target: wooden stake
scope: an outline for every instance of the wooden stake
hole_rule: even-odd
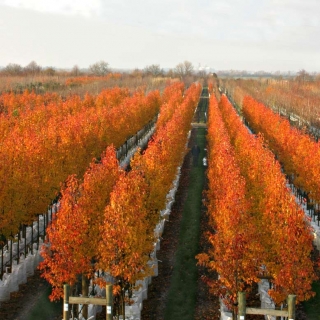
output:
[[[65,284],[64,287],[64,295],[63,312],[63,320],[69,320],[69,302],[70,286],[67,284]]]
[[[113,318],[113,285],[106,285],[106,320],[112,320]]]
[[[288,298],[288,320],[294,320],[295,318],[295,309],[296,295],[289,295]]]
[[[238,292],[238,320],[245,320],[246,310],[246,293],[244,292]]]

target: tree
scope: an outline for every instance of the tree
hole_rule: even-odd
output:
[[[109,64],[106,62],[102,60],[100,61],[95,63],[89,66],[89,69],[92,74],[98,76],[102,76],[106,75],[109,71]]]
[[[176,74],[175,69],[169,69],[166,73],[166,77],[173,78],[177,77],[176,76]]]
[[[79,76],[81,73],[80,69],[78,65],[74,65],[72,69],[71,70],[71,75],[74,76]]]
[[[148,276],[153,275],[153,268],[148,263],[153,247],[154,240],[153,229],[148,227],[148,211],[146,205],[149,192],[149,187],[142,172],[138,170],[132,170],[127,174],[122,172],[111,194],[110,203],[105,209],[105,219],[100,228],[101,235],[101,241],[98,248],[100,253],[98,266],[103,270],[107,272],[115,279],[114,290],[116,307],[118,307],[117,313],[119,316],[122,305],[123,318],[125,318],[125,295],[136,282]]]
[[[142,78],[143,74],[143,72],[139,69],[138,68],[134,69],[131,73],[131,76],[134,78],[140,78],[138,79]]]
[[[175,71],[180,77],[188,76],[192,75],[194,68],[194,67],[191,62],[187,61],[182,62],[184,63],[180,63],[176,66]]]
[[[21,74],[23,69],[20,64],[10,63],[3,69],[3,72],[7,75],[16,76]]]
[[[199,70],[197,74],[199,78],[203,78],[207,77],[207,73],[206,70],[201,69],[203,70]]]
[[[149,66],[146,66],[144,69],[144,73],[148,75],[151,75],[155,77],[160,76],[162,76],[164,72],[163,73],[163,69],[160,68],[160,65],[153,64]]]
[[[305,70],[304,69],[300,70],[297,74],[296,80],[298,80],[300,82],[304,83],[304,82],[312,80],[312,76]]]
[[[44,69],[44,74],[45,74],[49,76],[54,76],[56,72],[55,68],[53,67],[48,67]]]
[[[31,74],[33,76],[39,73],[40,73],[41,69],[41,65],[40,67],[35,61],[31,61],[28,65],[24,67],[24,72],[28,74]]]
[[[194,67],[191,62],[187,61],[186,60],[183,64],[184,66],[184,70],[186,75],[191,75],[193,73]]]
[[[177,75],[181,77],[185,76],[184,75],[184,68],[183,63],[179,63],[175,68],[174,70]]]
[[[99,243],[102,241],[99,229],[103,224],[104,216],[104,208],[109,202],[111,192],[120,172],[115,150],[111,145],[102,156],[101,162],[93,160],[86,172],[82,183],[75,175],[69,176],[66,182],[66,187],[61,190],[60,209],[48,230],[49,242],[42,253],[44,259],[39,268],[43,270],[43,277],[51,284],[53,288],[50,299],[55,300],[61,297],[63,293],[62,285],[65,283],[72,285],[77,281],[77,275],[82,274],[84,284],[86,277],[91,277],[94,270],[94,264],[97,260]],[[86,286],[84,286],[82,294],[87,295]]]

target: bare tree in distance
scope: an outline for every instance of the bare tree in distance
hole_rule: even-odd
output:
[[[43,72],[45,75],[50,76],[54,76],[56,73],[56,69],[53,67],[48,67],[44,69]]]
[[[297,73],[296,80],[303,83],[307,81],[311,81],[312,80],[312,76],[305,70],[303,69],[301,70]]]
[[[184,76],[184,67],[183,63],[179,63],[175,68],[174,70],[177,75],[181,78]]]
[[[176,72],[175,69],[170,69],[166,72],[166,76],[172,78],[174,78],[176,76]]]
[[[163,69],[160,68],[160,65],[156,64],[151,64],[153,65],[147,66],[144,68],[144,73],[148,75],[151,75],[155,77],[162,76],[164,73]]]
[[[27,74],[29,74],[33,76],[40,73],[42,68],[34,61],[31,61],[28,65],[24,67],[24,72]]]
[[[192,75],[194,68],[193,64],[192,63],[188,61],[184,61],[183,65],[184,64],[185,75]]]
[[[143,74],[143,72],[139,69],[137,68],[133,70],[130,74],[133,78],[142,78]]]
[[[177,75],[181,77],[188,76],[192,75],[194,68],[193,64],[189,61],[184,61],[183,63],[179,63],[175,68],[175,71]]]
[[[78,65],[74,65],[72,69],[71,70],[71,75],[74,76],[79,76],[81,73],[80,69]]]
[[[201,78],[205,78],[207,75],[207,74],[206,70],[200,70],[197,72],[197,76]]]
[[[109,73],[109,64],[106,62],[102,60],[100,61],[95,63],[89,66],[89,70],[93,75],[102,76],[107,75],[105,74]]]
[[[18,64],[13,63],[9,63],[2,71],[3,74],[13,76],[21,75],[23,70],[22,66]]]

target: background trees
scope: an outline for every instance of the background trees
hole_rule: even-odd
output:
[[[25,67],[24,68],[24,72],[27,74],[34,76],[40,73],[42,69],[43,68],[34,61],[32,61]]]
[[[19,75],[21,75],[23,71],[23,69],[21,65],[13,63],[9,63],[3,70],[2,72],[6,75],[14,76]]]
[[[187,60],[182,63],[180,63],[176,66],[174,70],[175,70],[176,74],[181,77],[188,76],[192,75],[194,68],[193,64],[189,61],[188,62]]]
[[[144,72],[146,75],[150,75],[154,77],[161,76],[163,76],[164,72],[164,70],[159,67],[161,66],[157,64],[154,64],[147,66],[144,68]]]
[[[72,69],[71,70],[71,75],[76,77],[81,75],[81,73],[80,69],[78,65],[74,65]]]
[[[109,69],[109,64],[106,62],[102,60],[100,61],[95,63],[89,66],[89,70],[91,74],[98,76],[103,76],[107,74],[110,70]]]

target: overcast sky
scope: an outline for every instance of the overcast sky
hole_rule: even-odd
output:
[[[33,60],[43,67],[72,68],[75,64],[82,68],[101,60],[108,62],[111,68],[143,68],[148,65],[158,64],[163,68],[174,68],[177,64],[186,60],[192,62],[195,67],[206,66],[219,70],[278,71],[297,71],[304,69],[310,72],[320,72],[320,0],[124,0],[0,0],[0,66],[5,66],[10,63],[17,63],[24,66]]]

